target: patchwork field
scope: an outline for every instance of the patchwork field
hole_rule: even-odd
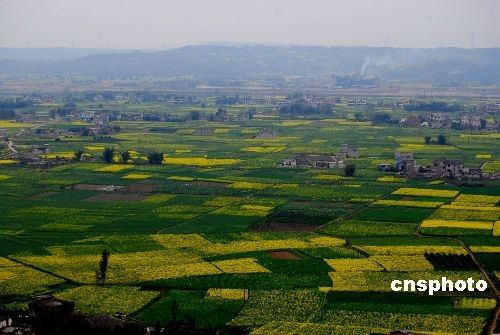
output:
[[[123,312],[149,325],[172,322],[171,310],[176,309],[177,319],[194,321],[200,327],[236,326],[252,334],[386,334],[398,328],[426,334],[480,334],[491,319],[499,294],[493,287],[484,292],[456,292],[429,296],[425,293],[391,292],[390,281],[397,279],[486,279],[498,283],[500,268],[500,185],[498,181],[460,182],[416,180],[376,169],[382,161],[394,162],[394,148],[414,152],[417,160],[424,162],[442,156],[464,159],[465,163],[498,171],[498,138],[475,136],[474,145],[458,131],[447,130],[450,146],[425,145],[420,130],[337,119],[311,120],[288,120],[277,118],[210,124],[211,132],[201,121],[161,122],[170,132],[155,133],[156,122],[113,121],[121,130],[110,138],[78,136],[51,142],[52,152],[44,158],[54,160],[73,156],[74,150],[82,150],[88,159],[82,161],[68,160],[45,169],[4,160],[0,165],[0,305],[5,309],[25,308],[31,296],[44,293],[75,302],[78,311],[91,314]],[[336,153],[345,142],[360,147],[360,157],[346,160],[357,167],[353,176],[345,176],[343,169],[278,168],[275,164],[298,153]],[[101,158],[105,147],[115,148],[115,154],[127,149],[135,157],[132,164],[104,163]],[[96,284],[96,275],[103,250],[110,253],[105,285]],[[156,150],[165,154],[161,165],[147,164],[147,155]],[[271,127],[278,132],[276,138],[255,138],[259,130]],[[34,144],[46,140],[24,133],[14,140]],[[2,122],[2,127],[12,129],[33,127]],[[55,122],[49,126],[62,129],[71,125]],[[427,129],[434,137],[436,130]]]

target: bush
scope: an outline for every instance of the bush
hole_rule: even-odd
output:
[[[350,177],[354,175],[356,168],[354,164],[347,164],[344,168],[344,170],[345,176]]]
[[[164,154],[160,152],[154,152],[148,155],[148,162],[151,164],[158,165],[162,164]]]

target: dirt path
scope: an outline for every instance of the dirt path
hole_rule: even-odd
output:
[[[493,293],[495,299],[497,303],[497,305],[492,314],[492,316],[486,325],[484,334],[489,335],[494,335],[494,332],[497,327],[500,316],[500,291],[496,285],[495,281],[491,277],[483,266],[476,258],[474,254],[470,248],[461,240],[455,237],[452,237],[440,235],[427,235],[420,232],[420,225],[416,229],[416,234],[419,238],[440,239],[450,240],[455,242],[461,245],[478,268],[483,275]]]

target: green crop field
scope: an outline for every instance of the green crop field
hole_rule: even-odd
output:
[[[340,106],[334,117],[290,120],[265,105],[252,120],[220,122],[210,121],[159,122],[155,121],[110,121],[121,130],[108,136],[59,136],[56,140],[20,129],[30,129],[35,125],[0,121],[19,148],[50,143],[51,152],[40,156],[53,164],[34,165],[0,159],[0,307],[7,309],[25,308],[31,296],[48,293],[76,303],[76,311],[91,314],[122,312],[149,325],[171,322],[173,308],[178,319],[192,321],[200,327],[237,326],[252,334],[386,334],[397,328],[428,334],[480,334],[490,320],[498,298],[493,288],[480,292],[427,293],[391,292],[390,281],[409,279],[490,279],[498,284],[500,267],[500,181],[496,180],[459,181],[414,179],[378,170],[378,163],[393,162],[395,151],[411,151],[421,165],[441,157],[463,160],[465,165],[499,172],[499,134],[400,127],[396,124],[373,124],[369,121],[356,122],[350,117],[353,111]],[[276,164],[299,153],[337,153],[345,143],[359,147],[360,157],[345,159],[357,167],[353,176],[346,176],[343,169],[281,168]],[[187,114],[193,109],[153,103],[140,105],[104,105],[104,109],[118,108],[125,114],[155,111],[175,115]],[[63,130],[87,125],[81,121],[49,121],[40,127]],[[104,249],[110,253],[105,283],[97,283],[96,274]],[[424,144],[424,136],[446,135],[449,145]],[[162,164],[148,164],[147,156],[156,151],[164,153]],[[104,163],[102,159],[104,148],[114,148],[114,163]],[[264,128],[276,131],[275,138],[254,137]],[[228,115],[238,115],[246,106],[228,106]],[[128,149],[131,160],[122,165],[118,155]],[[83,160],[77,161],[72,156],[81,149]],[[469,253],[474,254],[477,264],[471,260]]]

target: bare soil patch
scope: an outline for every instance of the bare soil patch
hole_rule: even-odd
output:
[[[405,196],[403,197],[399,200],[408,201],[413,201],[414,199],[414,197],[409,196]]]
[[[251,228],[251,231],[256,232],[312,232],[319,227],[316,225],[312,225],[296,223],[291,223],[271,222],[267,222],[267,223]]]
[[[79,190],[90,191],[113,191],[110,189],[116,190],[120,190],[124,187],[118,186],[102,184],[75,184],[77,185],[73,185],[66,187],[69,189]]]
[[[85,199],[85,201],[102,202],[134,202],[141,201],[147,198],[148,196],[149,195],[139,194],[114,193],[102,193],[90,197]]]
[[[215,188],[226,188],[228,184],[220,182],[202,181],[194,180],[196,181],[191,182],[190,184],[194,186],[202,187]]]
[[[121,191],[120,189],[121,192],[134,193],[152,193],[157,191],[158,189],[158,185],[150,182],[139,182],[125,186]]]
[[[278,259],[295,260],[302,259],[298,255],[290,251],[268,251],[268,254],[274,259]]]

